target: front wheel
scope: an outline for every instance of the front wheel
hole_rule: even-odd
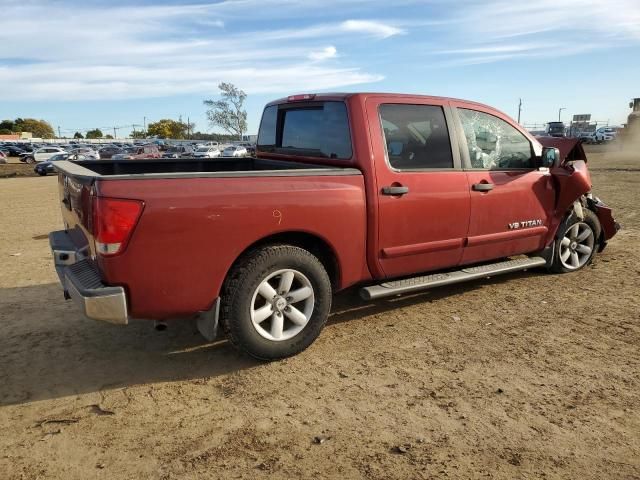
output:
[[[33,157],[26,157],[26,159],[25,160],[27,164],[35,164],[36,162],[35,163],[35,158]]]
[[[288,245],[275,245],[261,248],[239,260],[230,273],[223,288],[222,301],[221,323],[232,343],[241,350],[258,359],[269,360],[287,357],[303,351],[317,338],[325,324],[331,307],[332,293],[331,284],[324,266],[313,254],[301,248]]]
[[[596,251],[601,230],[601,226],[597,217],[591,210],[584,209],[584,221],[573,215],[565,222],[556,241],[556,246],[554,258],[552,265],[552,270],[562,274],[579,270],[587,265],[591,262]]]

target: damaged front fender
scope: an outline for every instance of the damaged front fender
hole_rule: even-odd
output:
[[[603,241],[605,242],[612,238],[617,232],[621,228],[619,223],[614,220],[612,213],[612,209],[598,198],[591,195],[587,196],[588,208],[595,212],[602,228]],[[605,248],[603,244],[601,248]]]
[[[592,189],[592,183],[590,174],[586,164],[587,160],[586,154],[579,139],[567,138],[540,137],[536,139],[543,145],[549,147],[559,148],[561,161],[559,165],[555,166],[550,169],[556,188],[556,197],[554,219],[551,223],[549,242],[553,240],[560,225],[566,216],[572,212],[576,214],[579,218],[583,218],[582,208],[588,208],[594,212],[598,218],[602,228],[601,249],[606,245],[606,241],[613,237],[621,227],[614,219],[611,208],[590,193]]]

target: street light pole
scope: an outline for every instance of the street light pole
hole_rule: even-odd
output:
[[[522,104],[522,100],[520,97],[519,101],[518,110],[518,120],[517,120],[520,125],[521,117]]]
[[[561,107],[560,109],[559,107],[558,114],[558,120],[560,123],[561,119],[561,114],[562,110],[564,110],[567,108],[565,107]]]

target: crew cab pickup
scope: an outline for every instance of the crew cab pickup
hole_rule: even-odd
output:
[[[369,300],[537,267],[560,273],[577,271],[587,265],[619,228],[607,206],[591,193],[591,181],[582,147],[568,138],[548,138],[554,144],[545,146],[505,114],[479,103],[446,98],[395,94],[352,93],[292,96],[267,104],[261,120],[255,158],[117,160],[56,162],[64,230],[50,233],[50,241],[56,267],[66,296],[73,299],[87,317],[123,325],[131,319],[195,319],[205,338],[212,340],[221,326],[235,346],[260,359],[273,359],[295,354],[311,344],[326,323],[334,292],[359,284],[362,297]]]

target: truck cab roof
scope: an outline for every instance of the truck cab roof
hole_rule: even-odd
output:
[[[333,101],[343,101],[350,98],[359,97],[365,98],[374,97],[379,97],[403,99],[409,99],[414,98],[423,101],[427,100],[446,101],[469,104],[471,106],[477,106],[493,110],[497,109],[488,105],[473,101],[451,97],[435,96],[429,95],[396,93],[384,92],[327,92],[325,93],[317,93],[299,94],[281,98],[268,103],[266,106],[307,101],[308,102]]]

